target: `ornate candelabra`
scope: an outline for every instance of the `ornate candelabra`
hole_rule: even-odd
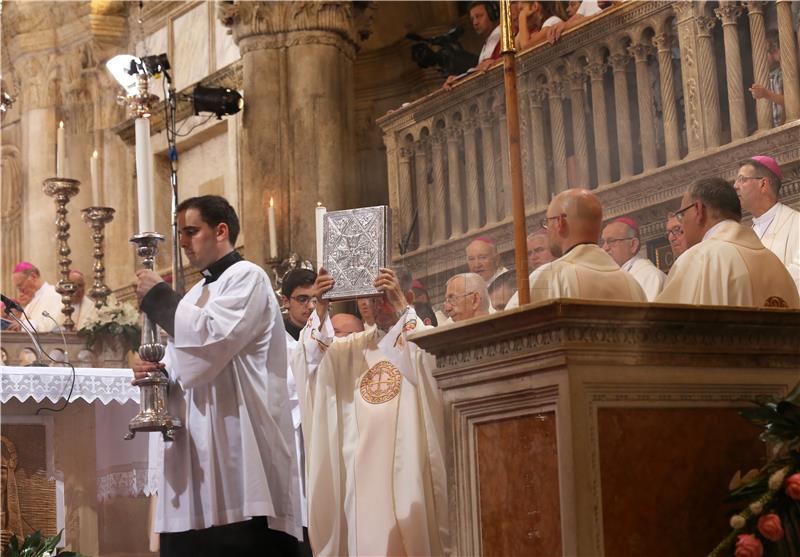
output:
[[[72,261],[69,257],[71,251],[68,244],[70,224],[67,220],[67,205],[70,199],[79,192],[80,182],[73,179],[53,177],[43,181],[43,190],[45,194],[55,199],[57,208],[56,212],[57,216],[56,223],[58,231],[56,236],[58,240],[59,265],[61,278],[57,283],[56,290],[62,297],[63,307],[61,311],[66,316],[62,327],[71,332],[75,325],[71,317],[73,312],[72,299],[76,289],[75,284],[69,280],[69,272]]]
[[[93,232],[92,236],[94,243],[93,255],[94,259],[93,270],[93,280],[92,287],[89,291],[88,295],[94,302],[96,308],[99,309],[106,304],[106,300],[111,292],[110,288],[104,283],[105,274],[104,259],[104,228],[107,223],[112,221],[114,216],[115,210],[109,207],[103,207],[93,206],[82,210],[82,219],[91,227]]]
[[[183,427],[179,419],[168,414],[167,401],[169,379],[166,370],[150,371],[146,377],[134,380],[134,384],[140,388],[140,411],[129,423],[129,433],[124,437],[131,440],[138,431],[160,431],[165,441],[172,441],[175,430]],[[158,325],[145,314],[142,328],[141,343],[137,353],[143,361],[157,363],[164,357],[165,349],[160,340],[160,331]],[[137,254],[142,258],[144,268],[153,270],[159,242],[164,241],[164,236],[154,232],[143,232],[132,236],[130,242],[136,246]]]

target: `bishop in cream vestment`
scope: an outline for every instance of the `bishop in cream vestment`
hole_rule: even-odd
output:
[[[306,452],[309,535],[316,556],[379,555],[445,555],[448,545],[447,509],[442,398],[429,371],[435,366],[432,357],[406,339],[408,332],[425,327],[410,307],[387,334],[376,328],[334,340],[329,317],[321,324],[316,311],[302,332],[292,365],[297,379]]]
[[[62,326],[65,316],[61,311],[63,307],[62,298],[53,285],[44,282],[41,287],[37,290],[30,302],[24,308],[26,314],[35,328],[37,332],[42,333],[51,331],[58,326]],[[45,310],[57,323],[44,315]]]
[[[792,277],[798,290],[800,290],[800,213],[781,203],[777,203],[777,213],[761,237],[762,244],[776,255],[785,265]]]
[[[674,303],[762,307],[766,306],[800,308],[800,297],[791,276],[777,256],[765,248],[753,231],[732,220],[723,220],[708,231],[705,238],[682,254],[676,261],[671,269],[664,289],[655,301],[665,303]]]

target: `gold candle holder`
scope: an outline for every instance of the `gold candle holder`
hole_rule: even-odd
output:
[[[89,297],[93,300],[96,308],[99,309],[107,304],[107,297],[111,294],[111,290],[104,282],[105,275],[104,258],[104,231],[105,225],[113,220],[115,209],[108,207],[91,206],[82,210],[82,218],[92,229],[92,236],[94,244],[93,253],[94,262],[93,267],[93,280],[92,287],[88,293]]]
[[[75,284],[69,280],[69,272],[72,261],[69,257],[71,253],[68,243],[70,225],[67,219],[67,204],[72,197],[78,194],[80,187],[80,181],[72,179],[55,177],[44,180],[43,185],[43,193],[55,199],[57,219],[56,220],[58,245],[59,265],[61,278],[56,285],[56,290],[62,297],[63,307],[61,311],[65,316],[63,326],[66,331],[73,331],[75,325],[71,317],[74,310],[72,299],[76,289]]]

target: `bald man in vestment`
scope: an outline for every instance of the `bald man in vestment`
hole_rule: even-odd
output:
[[[778,257],[762,244],[752,229],[741,225],[741,206],[736,193],[729,183],[720,178],[707,178],[695,182],[683,196],[682,207],[675,214],[682,224],[689,249],[676,260],[671,269],[664,289],[656,302],[712,305],[796,308],[800,306],[800,296],[790,274]]]
[[[780,167],[772,157],[758,155],[742,163],[734,187],[740,200],[742,209],[749,211],[753,216],[752,228],[765,247],[774,253],[784,264],[791,274],[796,286],[800,291],[800,213],[778,201],[782,178]]]
[[[631,275],[623,271],[610,255],[597,245],[602,221],[602,207],[597,197],[588,190],[576,188],[559,193],[550,203],[542,227],[548,230],[550,250],[558,259],[544,265],[535,272],[530,288],[532,302],[558,298],[575,298],[595,300],[646,302],[647,298],[641,287]]]
[[[38,268],[28,262],[19,262],[12,271],[12,281],[17,293],[17,297],[24,306],[25,313],[32,324],[39,333],[49,332],[63,324],[65,316],[61,311],[63,307],[62,298],[54,286],[43,280]],[[51,318],[47,317],[45,313],[49,314]]]
[[[639,255],[641,245],[638,222],[628,217],[621,217],[608,224],[603,230],[600,245],[623,270],[631,274],[641,286],[647,297],[648,301],[653,301],[661,291],[666,280],[666,275],[660,270],[646,257]]]
[[[375,328],[336,339],[323,295],[333,286],[333,279],[321,269],[317,282],[318,307],[301,333],[291,369],[296,373],[305,438],[309,533],[312,548],[316,556],[407,556],[444,555],[448,549],[448,532],[442,397],[431,374],[435,359],[407,339],[409,332],[425,328],[412,306],[411,276],[405,269],[381,269],[374,285],[384,296],[370,300],[375,317]]]

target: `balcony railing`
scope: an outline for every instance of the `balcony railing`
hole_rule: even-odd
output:
[[[555,45],[544,44],[517,56],[526,212],[532,225],[553,195],[570,187],[597,188],[607,217],[640,211],[676,199],[690,181],[704,173],[730,173],[740,160],[766,148],[783,164],[798,160],[800,92],[797,45],[790,2],[654,2],[626,1],[567,33]],[[419,278],[427,277],[440,295],[444,277],[464,266],[464,246],[476,235],[490,233],[505,253],[511,251],[510,206],[511,198],[502,68],[498,67],[466,79],[451,91],[438,91],[389,113],[379,120],[387,150],[390,202],[394,210],[395,260],[403,260]],[[785,124],[773,123],[772,104],[767,100],[753,101],[748,88],[754,83],[768,86],[767,28],[778,30],[785,102]],[[663,234],[663,212],[638,214],[652,237]],[[656,182],[663,182],[669,171],[673,180],[659,191],[653,191]],[[707,161],[707,165],[687,165],[689,161]]]

